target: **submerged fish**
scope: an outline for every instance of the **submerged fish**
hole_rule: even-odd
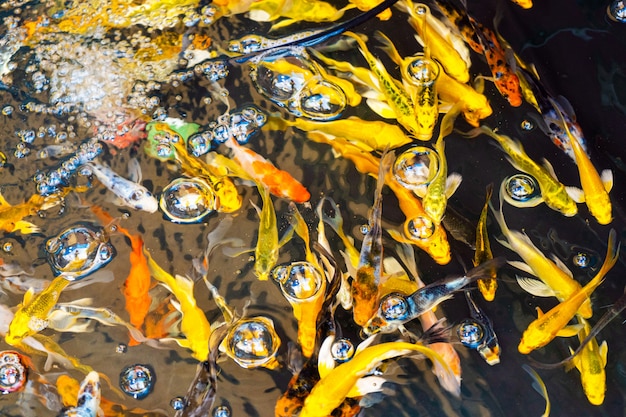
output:
[[[560,303],[545,314],[538,308],[538,318],[529,324],[523,335],[518,347],[518,351],[523,354],[527,354],[536,349],[545,346],[557,336],[562,335],[564,336],[576,334],[580,330],[580,326],[566,327],[569,321],[573,318],[577,311],[583,303],[604,280],[606,275],[617,261],[619,253],[620,245],[617,241],[616,233],[613,228],[609,234],[606,258],[601,268],[593,279],[586,285],[573,293],[564,301]]]
[[[100,379],[98,373],[92,370],[85,378],[81,384],[76,402],[76,406],[71,407],[61,412],[57,417],[71,417],[75,416],[86,417],[98,417],[101,398],[101,392]]]
[[[476,247],[473,261],[474,267],[488,260],[493,258],[487,230],[487,218],[489,202],[490,202],[493,190],[493,184],[488,184],[486,191],[486,195],[485,202],[476,229]],[[495,275],[491,277],[478,280],[478,288],[486,301],[493,301],[497,287],[497,281]]]

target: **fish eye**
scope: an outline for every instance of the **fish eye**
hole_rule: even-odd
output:
[[[390,294],[381,301],[380,307],[383,317],[387,320],[401,320],[405,319],[408,315],[408,304],[404,297],[397,294]]]
[[[139,189],[134,191],[133,192],[130,196],[130,199],[134,201],[140,200],[144,195],[144,191]]]

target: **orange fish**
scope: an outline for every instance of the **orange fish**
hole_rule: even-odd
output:
[[[231,138],[224,143],[233,153],[234,159],[254,180],[259,182],[275,196],[280,197],[287,198],[297,203],[304,203],[310,199],[310,193],[304,186],[287,172],[279,169],[270,162],[255,152],[238,144],[234,138]]]
[[[144,241],[140,235],[133,235],[126,229],[118,225],[116,225],[118,231],[124,234],[130,241],[131,246],[130,259],[131,267],[122,290],[126,301],[125,308],[129,315],[131,324],[136,328],[141,329],[151,304],[152,299],[148,292],[152,286],[150,272],[147,260],[143,252]],[[112,216],[100,207],[92,206],[91,211],[106,225],[115,221]],[[140,343],[131,337],[129,344],[131,347]]]

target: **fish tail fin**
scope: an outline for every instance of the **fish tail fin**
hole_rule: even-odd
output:
[[[38,233],[42,230],[39,227],[32,223],[25,221],[21,220],[16,222],[15,221],[14,226],[12,232],[17,231],[21,232],[23,234],[29,234]]]
[[[399,53],[395,46],[388,36],[380,31],[376,31],[374,36],[377,40],[383,44],[380,48],[387,54],[394,63],[400,66],[402,63],[402,58]]]
[[[445,324],[447,319],[443,318],[435,322],[431,327],[424,331],[420,338],[418,342],[423,344],[428,345],[435,343],[449,343],[451,338],[450,334],[452,327]]]
[[[621,242],[617,242],[617,234],[615,229],[611,229],[608,240],[607,253],[603,264],[601,268],[593,279],[582,288],[588,297],[604,280],[606,275],[615,264],[618,258],[621,245]]]

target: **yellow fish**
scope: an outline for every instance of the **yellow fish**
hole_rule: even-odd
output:
[[[71,282],[61,275],[55,278],[46,289],[36,295],[31,287],[25,294],[23,300],[15,314],[5,338],[6,343],[12,346],[18,344],[25,338],[33,335],[46,328],[49,314],[58,300],[62,292],[67,286]]]
[[[618,259],[620,244],[616,242],[617,237],[614,229],[611,229],[608,241],[607,255],[601,268],[593,279],[586,285],[572,294],[568,299],[562,302],[544,314],[538,309],[539,316],[535,321],[531,322],[523,334],[520,342],[518,346],[518,351],[523,354],[527,354],[536,349],[545,346],[557,336],[571,336],[574,329],[576,333],[580,330],[578,326],[566,327],[568,323],[574,316],[582,304],[604,280],[605,276],[614,265]]]
[[[355,39],[359,46],[359,50],[366,60],[371,70],[376,77],[381,91],[386,98],[386,102],[390,106],[394,113],[398,122],[412,134],[417,136],[420,129],[418,125],[417,117],[414,110],[414,104],[410,97],[400,85],[398,81],[392,78],[387,71],[382,62],[373,56],[367,47],[363,39],[353,32],[347,31],[345,35]]]
[[[469,52],[465,46],[461,38],[453,39],[454,34],[447,29],[445,25],[433,17],[428,6],[422,3],[415,4],[410,0],[404,0],[398,4],[409,14],[409,23],[417,33],[424,47],[425,51],[440,62],[446,73],[461,83],[465,83],[470,80],[469,71]]]
[[[581,352],[572,359],[573,364],[580,372],[583,389],[589,402],[594,405],[600,405],[604,402],[606,387],[606,374],[605,369],[607,361],[608,346],[605,340],[599,347],[596,339],[592,338],[584,347]],[[583,328],[578,334],[579,341],[582,342],[589,334],[591,328],[587,321],[579,317],[579,322],[583,324]],[[573,353],[571,347],[569,352]]]
[[[269,30],[274,30],[288,26],[301,21],[316,22],[330,22],[335,21],[341,18],[345,11],[355,8],[355,5],[349,4],[340,9],[336,9],[332,4],[324,1],[308,0],[260,0],[251,2],[248,15],[250,19],[261,22],[267,22],[276,20],[282,17],[286,18],[273,25]]]
[[[482,133],[491,137],[497,141],[501,147],[509,156],[509,161],[515,168],[532,176],[536,179],[541,190],[541,199],[534,203],[535,205],[543,201],[551,208],[559,212],[568,217],[576,215],[578,211],[575,201],[569,195],[564,185],[558,181],[551,166],[542,167],[532,160],[526,153],[521,143],[512,139],[507,136],[498,134],[493,130],[484,125],[467,133],[467,137],[474,137]]]
[[[493,255],[491,249],[487,229],[487,221],[488,207],[493,191],[493,184],[488,184],[486,195],[486,200],[481,213],[476,229],[476,248],[473,260],[474,266],[477,266],[490,259],[493,259]],[[493,301],[497,287],[497,280],[495,274],[495,270],[492,277],[478,280],[478,288],[486,301]]]
[[[585,202],[590,212],[600,224],[605,225],[611,223],[612,219],[612,208],[610,199],[607,193],[611,190],[613,183],[613,176],[611,170],[604,170],[600,176],[578,140],[571,132],[558,105],[550,98],[551,103],[561,119],[569,140],[579,172],[582,190],[572,187],[568,187],[568,192],[573,199],[577,202]]]
[[[13,206],[6,201],[4,197],[0,194],[0,230],[9,233],[19,231],[24,234],[36,233],[40,231],[39,227],[29,222],[23,220],[24,217],[35,215],[40,210],[44,210],[50,208],[62,201],[55,196],[45,197],[38,194],[31,195],[28,201]]]
[[[209,352],[208,343],[211,332],[211,327],[204,313],[196,304],[193,292],[194,283],[190,278],[178,275],[174,277],[161,268],[153,259],[147,250],[144,247],[144,253],[148,261],[148,265],[152,275],[156,280],[164,284],[169,291],[173,293],[179,303],[178,308],[182,314],[181,325],[181,331],[184,335],[186,339],[174,339],[180,346],[190,349],[193,357],[199,361],[203,361],[207,360]]]
[[[524,262],[509,261],[509,263],[519,269],[538,277],[544,283],[546,287],[530,286],[532,282],[518,278],[518,283],[527,291],[537,296],[554,296],[560,301],[565,301],[581,289],[581,285],[573,278],[572,274],[562,262],[556,263],[549,259],[539,250],[525,233],[509,229],[504,219],[502,203],[504,190],[500,189],[500,206],[498,211],[492,210],[494,216],[506,240],[498,240],[499,243],[515,252],[522,258]],[[592,316],[591,302],[587,299],[582,302],[579,312],[583,317],[588,318]]]
[[[383,361],[415,352],[421,353],[433,362],[441,364],[447,372],[452,372],[441,356],[429,348],[423,345],[404,342],[389,342],[367,347],[359,352],[349,361],[339,365],[326,374],[317,382],[304,402],[304,406],[300,413],[300,417],[326,417],[331,415],[332,411],[342,403],[346,397],[361,395],[357,385],[358,380],[363,377]],[[324,372],[320,368],[320,373]]]
[[[258,188],[261,195],[263,203],[262,208],[256,210],[259,212],[260,220],[255,256],[254,271],[259,280],[267,280],[272,268],[276,265],[279,255],[279,241],[275,210],[272,201],[269,190],[261,185]]]
[[[308,132],[319,131],[331,136],[341,137],[362,147],[368,151],[373,150],[382,151],[386,149],[393,149],[413,142],[404,132],[400,127],[381,121],[373,121],[363,120],[355,116],[341,119],[326,121],[319,121],[309,120],[302,118],[296,118],[293,120],[286,120],[281,117],[276,117],[270,116],[264,128],[272,130],[282,130],[290,126]]]

